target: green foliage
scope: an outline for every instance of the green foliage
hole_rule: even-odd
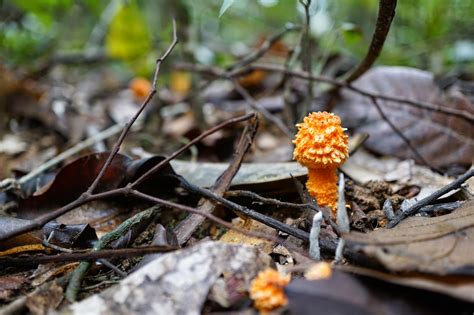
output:
[[[147,75],[153,70],[154,60],[170,40],[171,26],[171,16],[176,16],[181,39],[187,39],[185,46],[198,61],[223,65],[228,64],[243,52],[242,47],[253,48],[262,37],[267,37],[281,30],[286,23],[303,23],[303,11],[299,0],[208,0],[204,1],[186,0],[175,1],[165,0],[148,1],[144,0],[111,0],[107,1],[87,0],[80,1],[66,0],[4,0],[0,5],[0,55],[9,62],[25,65],[33,64],[40,58],[55,54],[86,49],[93,29],[102,23],[104,14],[111,3],[118,3],[121,8],[105,23],[103,42],[98,43],[110,56],[122,60],[122,64],[137,74]],[[456,0],[414,0],[410,1],[398,1],[397,12],[387,42],[377,63],[384,64],[408,65],[435,71],[444,71],[455,66],[461,67],[470,66],[474,63],[474,18],[474,1]],[[312,0],[310,8],[312,17],[312,35],[318,50],[315,56],[315,67],[321,67],[317,62],[332,54],[343,54],[359,61],[366,52],[371,39],[378,7],[378,0]],[[284,38],[290,49],[298,42],[298,34],[290,34]],[[316,29],[325,23],[327,27]]]
[[[135,1],[131,1],[128,5],[123,5],[119,10],[111,22],[106,38],[106,49],[109,56],[120,59],[126,60],[130,60],[138,58],[147,54],[151,47],[151,38],[143,17]]]
[[[220,9],[219,13],[219,17],[221,17],[232,5],[235,1],[236,0],[224,0]]]

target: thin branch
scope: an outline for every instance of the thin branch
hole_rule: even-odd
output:
[[[140,227],[145,228],[144,223],[147,225],[153,220],[161,209],[161,207],[155,205],[129,218],[114,229],[103,236],[94,244],[92,251],[99,251],[109,246],[114,241],[120,238],[133,229]],[[82,261],[72,274],[69,281],[65,295],[68,301],[75,301],[80,288],[80,284],[90,268],[92,263],[88,261]]]
[[[176,24],[176,22],[173,18],[173,40],[171,44],[165,52],[161,57],[157,59],[156,64],[155,71],[152,84],[152,89],[147,97],[139,109],[126,125],[121,134],[110,153],[110,154],[102,167],[99,173],[93,182],[89,187],[85,193],[86,196],[92,194],[98,185],[103,176],[110,165],[112,161],[118,152],[121,146],[131,127],[155,95],[157,91],[157,81],[161,66],[162,62],[168,57],[178,42]]]
[[[395,11],[397,3],[397,0],[379,0],[379,8],[376,25],[368,51],[366,55],[359,65],[355,68],[345,80],[346,83],[351,83],[363,75],[374,63],[380,54],[389,31],[393,19],[395,15]]]
[[[127,189],[129,194],[130,194],[141,199],[168,207],[173,208],[190,213],[200,215],[220,225],[238,232],[248,236],[253,237],[269,240],[280,244],[284,244],[284,241],[276,237],[270,235],[247,230],[237,227],[226,221],[216,216],[211,213],[199,210],[194,208],[179,204],[166,200],[156,197],[148,195],[132,189]]]
[[[441,171],[440,171],[434,166],[425,159],[412,144],[410,140],[403,133],[385,114],[381,107],[376,98],[372,97],[371,100],[377,111],[381,117],[391,128],[402,140],[408,147],[419,161],[420,161],[424,164],[432,169],[442,173]]]
[[[258,126],[258,120],[257,115],[254,115],[253,119],[248,122],[240,138],[239,143],[235,152],[232,161],[226,169],[218,178],[212,187],[212,191],[221,197],[229,187],[233,179],[239,170],[244,157],[253,142]],[[205,217],[195,214],[191,214],[178,224],[174,231],[177,237],[179,244],[184,244],[204,221]],[[204,212],[212,213],[216,206],[209,200],[202,198],[199,202],[199,209]]]
[[[239,190],[234,190],[226,192],[225,197],[246,197],[251,198],[261,203],[263,203],[277,206],[278,207],[282,207],[298,209],[305,209],[310,208],[315,211],[319,211],[320,209],[309,203],[301,204],[292,203],[288,202],[283,202],[279,200],[271,198],[266,198],[259,195],[251,191]]]
[[[300,30],[301,26],[288,23],[284,29],[266,39],[262,45],[258,49],[247,55],[247,56],[233,64],[225,68],[228,72],[236,69],[242,68],[256,61],[266,54],[265,53],[271,49],[274,43],[278,42],[280,39],[288,33],[293,31]]]
[[[312,0],[305,0],[307,1],[300,0],[299,3],[303,6],[305,15],[304,26],[302,30],[302,34],[300,43],[301,51],[301,56],[302,69],[308,73],[312,75],[312,55],[310,37],[310,24],[311,20],[310,11],[309,13]],[[310,104],[314,97],[313,82],[307,82],[307,90],[303,100],[301,108],[297,111],[298,113],[297,120],[299,121],[305,116],[306,116],[309,110]]]
[[[132,257],[149,254],[172,251],[178,249],[177,247],[161,246],[146,246],[146,247],[114,249],[106,249],[94,251],[67,253],[52,255],[33,255],[14,257],[10,257],[8,256],[0,258],[0,266],[3,268],[10,266],[32,266],[40,264],[44,264],[54,262],[92,261],[100,259],[109,258],[107,259],[122,257],[120,258]]]
[[[245,100],[251,108],[260,113],[269,121],[273,122],[289,139],[293,139],[293,134],[283,122],[277,117],[271,113],[266,109],[258,104],[254,98],[239,84],[237,80],[231,78],[231,81],[234,85],[235,89]]]
[[[375,98],[404,104],[409,106],[421,108],[431,111],[440,112],[452,116],[456,116],[465,120],[470,123],[474,123],[474,114],[453,108],[448,108],[440,106],[436,104],[399,97],[375,93],[359,88],[347,83],[329,77],[312,75],[303,71],[286,69],[280,66],[268,64],[254,64],[248,67],[255,70],[262,70],[285,73],[286,74],[303,79],[321,82],[348,89],[359,94],[369,98]],[[237,72],[229,76],[239,76]]]
[[[242,214],[262,223],[273,228],[286,233],[290,235],[294,236],[305,241],[309,241],[309,233],[306,232],[283,223],[271,217],[269,217],[249,208],[240,205],[228,200],[223,197],[217,195],[211,191],[207,189],[202,188],[191,183],[186,180],[182,177],[178,175],[177,177],[181,182],[184,188],[190,191],[200,195],[213,201],[219,203],[228,208],[238,213]]]
[[[413,215],[417,213],[424,207],[430,204],[435,201],[440,197],[449,192],[460,187],[463,183],[473,176],[474,176],[474,168],[471,169],[446,186],[436,191],[430,195],[422,199],[414,204],[405,211],[402,212],[396,216],[391,220],[387,226],[389,228],[393,228],[404,219],[409,216]]]

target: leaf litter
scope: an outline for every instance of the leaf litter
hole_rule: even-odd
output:
[[[237,81],[247,94],[239,93],[239,86],[215,79],[202,92],[208,114],[201,121],[194,107],[192,74],[173,69],[170,88],[162,87],[134,125],[134,132],[122,142],[111,141],[116,132],[94,141],[20,184],[20,177],[79,140],[92,137],[111,123],[118,126],[131,119],[155,84],[138,77],[128,85],[109,77],[107,71],[78,80],[84,84],[58,83],[45,78],[27,83],[3,65],[0,70],[10,83],[0,88],[0,98],[14,101],[1,110],[24,125],[20,136],[8,129],[0,144],[0,162],[8,167],[0,170],[3,179],[0,194],[0,250],[1,311],[27,311],[33,314],[60,313],[96,313],[255,312],[249,293],[253,278],[269,268],[292,280],[278,288],[288,299],[277,312],[311,314],[315,305],[341,313],[362,314],[414,314],[439,312],[462,313],[474,302],[473,193],[466,185],[452,189],[391,229],[386,227],[418,201],[449,185],[456,177],[434,172],[421,161],[377,112],[369,98],[351,89],[343,88],[334,107],[355,143],[348,162],[339,169],[346,177],[338,211],[348,212],[350,231],[301,189],[308,170],[291,161],[292,143],[273,122],[284,119],[286,103],[296,104],[306,98],[307,90],[291,77],[287,85],[276,72],[244,69]],[[395,67],[378,67],[368,71],[352,84],[355,88],[384,96],[379,102],[388,119],[396,122],[426,162],[455,176],[469,169],[474,153],[471,99],[456,85],[446,90],[439,88],[430,73],[415,69]],[[80,205],[39,228],[29,229],[43,217],[80,199],[93,184],[89,195],[105,193],[105,197]],[[302,276],[314,269],[314,257],[330,262],[328,276],[309,281]],[[412,102],[425,102],[445,108],[441,112],[389,99],[402,96]],[[203,69],[227,80],[232,76],[221,69]],[[109,152],[115,142],[123,145],[120,153]],[[249,100],[262,115],[249,114]],[[366,141],[355,141],[357,133],[370,135]],[[10,234],[26,227],[28,231],[9,238]],[[187,147],[192,153],[175,160]],[[309,255],[309,247],[320,250],[318,255]],[[316,241],[312,223],[319,223]],[[214,133],[202,133],[206,123]],[[276,292],[270,280],[266,292]],[[111,165],[102,168],[112,155]],[[46,137],[52,129],[58,134]],[[204,134],[211,138],[195,140]],[[16,167],[16,176],[9,174]]]

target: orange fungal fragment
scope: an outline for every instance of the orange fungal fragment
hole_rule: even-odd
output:
[[[280,307],[284,306],[289,302],[284,292],[284,287],[289,283],[291,278],[290,275],[282,275],[276,270],[269,268],[258,274],[256,278],[251,283],[250,290],[250,296],[254,303],[255,307],[262,313],[268,313]]]

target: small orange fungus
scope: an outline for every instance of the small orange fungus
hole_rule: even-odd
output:
[[[276,270],[269,268],[258,274],[256,278],[252,282],[250,288],[250,296],[254,301],[255,307],[262,313],[267,313],[280,307],[284,306],[289,302],[284,292],[284,287],[289,283],[291,278],[290,275],[282,275]]]
[[[304,274],[304,277],[308,280],[321,280],[330,278],[332,275],[332,269],[330,264],[326,262],[320,262],[315,264],[308,268]]]
[[[336,211],[337,199],[337,169],[348,157],[348,136],[344,133],[345,129],[341,127],[341,119],[337,116],[331,113],[325,112],[314,112],[305,117],[302,123],[297,124],[298,131],[294,141],[295,147],[293,158],[308,169],[308,179],[306,186],[310,194],[316,198],[319,205],[330,207],[334,215]]]
[[[136,77],[138,78],[135,78],[130,82],[129,87],[131,89],[136,100],[141,101],[145,99],[149,94],[152,88],[151,82],[146,79],[140,77]]]

